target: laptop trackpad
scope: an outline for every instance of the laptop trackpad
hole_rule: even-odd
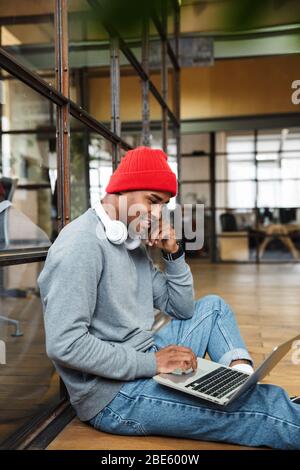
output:
[[[159,374],[159,377],[176,384],[182,384],[193,379],[201,377],[206,374],[214,370],[219,368],[222,364],[215,363],[209,360],[201,359],[203,358],[197,357],[198,367],[196,371],[188,373],[189,374],[176,375],[169,373],[167,374],[163,373]]]

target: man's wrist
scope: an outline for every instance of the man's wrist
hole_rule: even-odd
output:
[[[177,250],[173,252],[168,252],[162,249],[161,251],[164,259],[170,260],[174,260],[178,258],[184,254],[184,251],[182,245],[180,241],[175,242],[178,246]]]
[[[163,250],[166,251],[168,253],[173,254],[177,253],[180,248],[180,244],[177,240],[174,246],[175,247],[170,250]]]

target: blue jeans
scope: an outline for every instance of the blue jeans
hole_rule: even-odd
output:
[[[172,389],[159,384],[150,377],[126,382],[113,400],[90,421],[91,425],[99,430],[110,433],[124,435],[162,435],[201,440],[226,442],[252,446],[265,446],[281,449],[300,449],[300,405],[293,403],[285,390],[278,386],[266,384],[257,384],[232,403],[224,407]],[[148,351],[156,351],[170,344],[176,344],[191,348],[198,357],[204,357],[207,352],[212,360],[227,366],[235,359],[248,359],[253,363],[242,338],[233,312],[223,299],[215,295],[208,295],[195,302],[195,309],[193,317],[187,320],[174,319],[154,335],[155,343]]]

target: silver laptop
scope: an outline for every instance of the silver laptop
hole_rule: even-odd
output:
[[[293,342],[300,339],[300,334],[291,339],[273,348],[273,350],[252,374],[248,374],[199,357],[197,358],[198,364],[197,370],[186,374],[178,375],[161,373],[153,377],[158,383],[218,404],[226,406],[242,395],[246,391],[265,377],[284,356],[285,356],[292,346]]]

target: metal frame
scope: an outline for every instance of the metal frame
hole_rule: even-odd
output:
[[[120,69],[119,46],[119,41],[117,37],[112,37],[110,47],[110,60],[111,82],[111,116],[112,114],[111,123],[111,131],[115,134],[119,136],[121,135],[120,108]],[[112,145],[113,153],[112,158],[113,162],[113,171],[117,168],[120,158],[120,147],[118,143],[113,143]]]
[[[57,405],[53,406],[48,411],[36,416],[18,430],[11,436],[0,444],[0,450],[14,450],[45,449],[50,442],[73,418],[76,415],[74,411],[64,398],[62,398]],[[53,436],[53,427],[55,429],[55,433]],[[43,441],[41,445],[41,437]]]
[[[209,167],[210,181],[210,202],[211,214],[210,241],[211,245],[210,248],[211,256],[211,260],[214,264],[217,260],[217,250],[216,239],[217,241],[216,232],[216,155],[215,151],[216,145],[216,136],[214,132],[210,132],[210,154],[209,163],[210,169]]]
[[[142,39],[143,49],[143,60],[141,65],[129,47],[115,29],[105,20],[105,13],[102,9],[102,22],[110,36],[110,47],[111,55],[110,70],[112,99],[111,100],[112,116],[110,129],[91,115],[86,107],[87,99],[81,100],[83,107],[73,102],[69,96],[69,83],[70,73],[69,66],[68,19],[67,0],[55,0],[54,15],[40,15],[36,18],[28,17],[13,17],[13,24],[20,23],[52,22],[54,26],[55,38],[55,88],[45,80],[52,74],[45,73],[41,76],[27,68],[0,46],[0,66],[10,74],[8,80],[15,78],[21,81],[49,101],[50,106],[56,105],[56,117],[57,167],[58,171],[57,182],[58,213],[59,231],[71,221],[70,154],[70,115],[84,125],[85,138],[88,139],[90,131],[99,134],[111,143],[113,148],[112,163],[114,170],[119,162],[121,150],[128,150],[132,147],[121,136],[121,129],[119,107],[120,68],[119,55],[120,50],[124,54],[136,73],[142,80],[141,88],[142,96],[142,136],[144,145],[150,145],[149,91],[162,108],[164,149],[167,149],[167,133],[170,125],[175,130],[177,148],[178,173],[180,171],[180,151],[179,60],[179,25],[180,6],[177,0],[171,0],[174,7],[174,24],[175,50],[174,52],[168,39],[166,11],[162,1],[163,17],[162,23],[152,11],[152,17],[158,31],[162,43],[163,55],[162,68],[163,72],[162,95],[157,89],[149,77],[149,24],[144,23]],[[57,433],[60,426],[74,415],[60,403],[54,412],[50,409],[13,435],[6,441],[8,448],[31,448],[42,447]],[[0,253],[0,267],[42,261],[46,258],[48,250],[46,247],[32,250],[17,250]],[[170,57],[174,70],[174,114],[167,104],[168,89],[168,76],[167,57]],[[41,130],[27,129],[4,132],[0,130],[0,138],[6,133],[11,135],[24,133],[39,134],[54,134],[56,128],[51,125]],[[98,10],[101,2],[94,0],[88,0],[89,5]],[[65,388],[61,384],[60,395],[63,401],[67,397]],[[0,25],[11,24],[12,17],[2,19]],[[41,185],[25,185],[26,189],[35,189]],[[85,77],[81,76],[78,81],[83,85]],[[55,425],[47,426],[54,418],[56,421]],[[38,421],[40,426],[37,431],[33,430]],[[86,165],[88,170],[89,161],[87,157]]]
[[[54,24],[55,36],[55,59],[56,89],[68,100],[63,104],[56,107],[57,123],[56,145],[58,162],[57,166],[58,172],[57,171],[58,198],[57,204],[58,206],[58,228],[59,232],[71,219],[70,208],[70,137],[69,98],[69,76],[68,53],[68,28],[67,5],[67,0],[55,0],[55,20]]]
[[[182,120],[181,123],[182,133],[201,133],[223,131],[234,131],[254,129],[265,129],[291,127],[299,127],[300,113],[298,112],[290,112],[288,113],[266,114],[262,115],[230,116],[220,118],[190,119]]]
[[[150,146],[150,119],[149,96],[149,82],[149,80],[142,81],[142,144],[146,146]],[[142,33],[142,66],[148,76],[149,76],[149,23],[148,19],[145,14],[143,18]]]

